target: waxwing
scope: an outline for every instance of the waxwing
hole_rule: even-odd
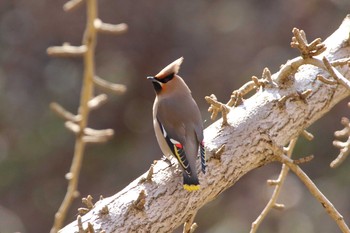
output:
[[[191,94],[191,91],[181,77],[177,75],[181,64],[183,60],[183,56],[167,66],[156,75],[147,77],[152,83],[156,93],[156,96],[153,107],[153,124],[157,140],[161,150],[166,157],[175,156],[183,170],[183,188],[191,192],[200,188],[197,174],[196,161],[198,150],[200,150],[201,166],[202,172],[205,173],[206,164],[204,144],[203,143],[203,123],[199,109]]]

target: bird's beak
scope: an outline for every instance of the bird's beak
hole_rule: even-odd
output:
[[[154,81],[155,77],[153,76],[148,76],[147,79],[151,81]]]

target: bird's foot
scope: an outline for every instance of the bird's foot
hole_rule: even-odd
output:
[[[163,161],[169,164],[169,168],[170,167],[174,165],[169,158],[164,155],[163,156],[161,159]]]

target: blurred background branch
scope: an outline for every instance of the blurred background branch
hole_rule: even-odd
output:
[[[81,46],[71,46],[66,43],[59,47],[49,47],[46,52],[52,56],[83,56],[84,64],[84,74],[81,91],[80,102],[78,110],[78,115],[74,115],[56,103],[51,103],[51,109],[60,116],[67,120],[65,124],[67,128],[74,132],[76,137],[73,159],[69,173],[65,176],[68,181],[68,186],[66,194],[62,203],[54,217],[54,223],[50,232],[55,233],[62,227],[69,209],[74,199],[79,196],[78,185],[80,172],[82,165],[85,147],[87,143],[103,143],[110,139],[114,132],[112,129],[98,130],[87,128],[90,111],[97,108],[107,101],[107,95],[102,94],[94,97],[94,80],[96,80],[95,67],[95,51],[97,40],[97,33],[107,31],[118,35],[126,31],[126,24],[118,25],[104,24],[98,17],[97,3],[96,0],[86,0],[87,17],[87,21],[83,39]],[[98,79],[99,86],[115,91],[118,86],[118,94],[124,93],[126,89],[124,85],[110,83],[99,78]],[[64,5],[64,9],[68,11],[78,6],[82,1],[71,0]]]

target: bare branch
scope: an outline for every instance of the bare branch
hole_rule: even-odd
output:
[[[275,187],[275,188],[271,197],[269,201],[261,213],[253,223],[252,222],[250,233],[254,233],[257,232],[258,227],[273,207],[274,208],[283,209],[285,205],[278,204],[276,203],[282,187],[283,185],[289,170],[288,166],[284,165],[283,163],[282,168],[280,174],[277,180],[272,181],[270,180],[267,182],[271,185],[272,183]],[[287,152],[287,157],[291,157],[293,151],[296,143],[297,142],[297,138],[291,140],[287,148],[285,148]]]
[[[56,233],[62,226],[69,208],[79,192],[77,191],[79,177],[86,143],[99,143],[107,141],[113,134],[113,130],[102,130],[98,131],[87,128],[88,122],[89,112],[103,104],[107,99],[106,95],[100,95],[92,99],[94,90],[95,64],[95,58],[94,56],[97,38],[97,33],[94,22],[97,22],[97,26],[102,30],[112,29],[111,25],[104,24],[98,21],[97,8],[96,0],[86,0],[87,22],[81,46],[72,46],[66,42],[61,46],[48,47],[47,52],[49,55],[60,56],[83,56],[84,62],[84,74],[79,107],[77,117],[67,111],[62,107],[56,103],[51,104],[51,108],[62,117],[66,120],[65,126],[70,130],[75,133],[76,137],[74,153],[73,159],[69,173],[65,176],[68,180],[68,186],[66,194],[55,216],[54,222],[52,227],[50,233]],[[64,10],[69,11],[78,7],[84,0],[71,0],[64,5]],[[84,231],[82,227],[81,218],[78,216],[79,228],[79,232]],[[88,224],[88,231],[94,232],[92,224]],[[87,211],[84,209],[79,209],[80,214]],[[116,31],[114,26],[114,33]]]
[[[293,171],[309,190],[312,195],[320,202],[330,216],[336,223],[340,229],[343,233],[349,233],[350,231],[349,227],[346,224],[342,216],[333,205],[323,194],[312,181],[302,170],[300,167],[293,163],[293,160],[292,160],[288,157],[282,154],[280,158],[281,162],[286,165]]]

